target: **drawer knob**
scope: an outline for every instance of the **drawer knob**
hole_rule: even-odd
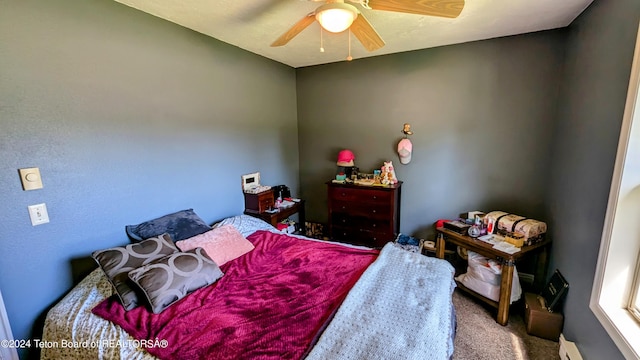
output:
[[[374,209],[371,211],[374,213],[376,213],[376,210]]]
[[[346,196],[346,193],[342,192],[341,195],[342,196],[344,196],[342,197]]]
[[[342,206],[343,211],[345,208],[346,210],[346,206]]]
[[[342,219],[342,222],[345,223],[346,223],[346,219]]]
[[[377,225],[378,224],[373,224],[372,226],[374,229]]]
[[[374,200],[378,198],[377,197],[375,194],[373,197]]]

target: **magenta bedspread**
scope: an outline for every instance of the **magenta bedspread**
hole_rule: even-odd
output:
[[[305,354],[317,333],[366,269],[377,257],[379,250],[356,249],[334,244],[303,240],[285,235],[262,231],[258,231],[247,238],[256,246],[254,250],[220,267],[225,274],[217,283],[198,290],[156,315],[141,307],[126,312],[115,296],[107,299],[93,309],[93,313],[119,325],[136,339],[167,340],[168,347],[151,346],[147,348],[148,352],[162,359],[299,359]]]

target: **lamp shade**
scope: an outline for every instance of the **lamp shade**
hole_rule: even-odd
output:
[[[317,8],[315,17],[322,27],[329,32],[338,33],[348,29],[356,18],[358,14],[358,10],[353,5],[338,2],[334,3],[328,3]]]
[[[354,166],[354,161],[355,157],[352,151],[348,150],[344,149],[346,150],[341,150],[338,155],[337,165],[340,166],[345,167],[349,167]]]

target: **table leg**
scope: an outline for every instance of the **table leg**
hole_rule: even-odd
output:
[[[536,261],[536,271],[534,275],[534,288],[537,292],[541,292],[544,287],[546,283],[546,279],[548,258],[549,249],[550,245],[545,245],[542,249],[537,256]]]
[[[444,237],[441,233],[437,235],[436,244],[436,257],[440,259],[444,259],[445,249],[445,242]]]
[[[508,321],[513,277],[514,269],[514,265],[513,261],[507,261],[502,264],[502,275],[498,308],[497,322],[502,325],[507,325]]]
[[[300,230],[302,234],[302,235],[306,236],[306,223],[305,204],[302,200],[299,204],[298,214],[298,218],[300,225]]]

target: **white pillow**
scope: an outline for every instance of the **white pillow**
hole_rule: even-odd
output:
[[[272,230],[276,229],[275,227],[261,219],[251,216],[243,214],[244,215],[240,215],[227,218],[217,223],[212,226],[214,228],[225,225],[232,225],[245,237],[249,236],[254,232],[260,230]]]

